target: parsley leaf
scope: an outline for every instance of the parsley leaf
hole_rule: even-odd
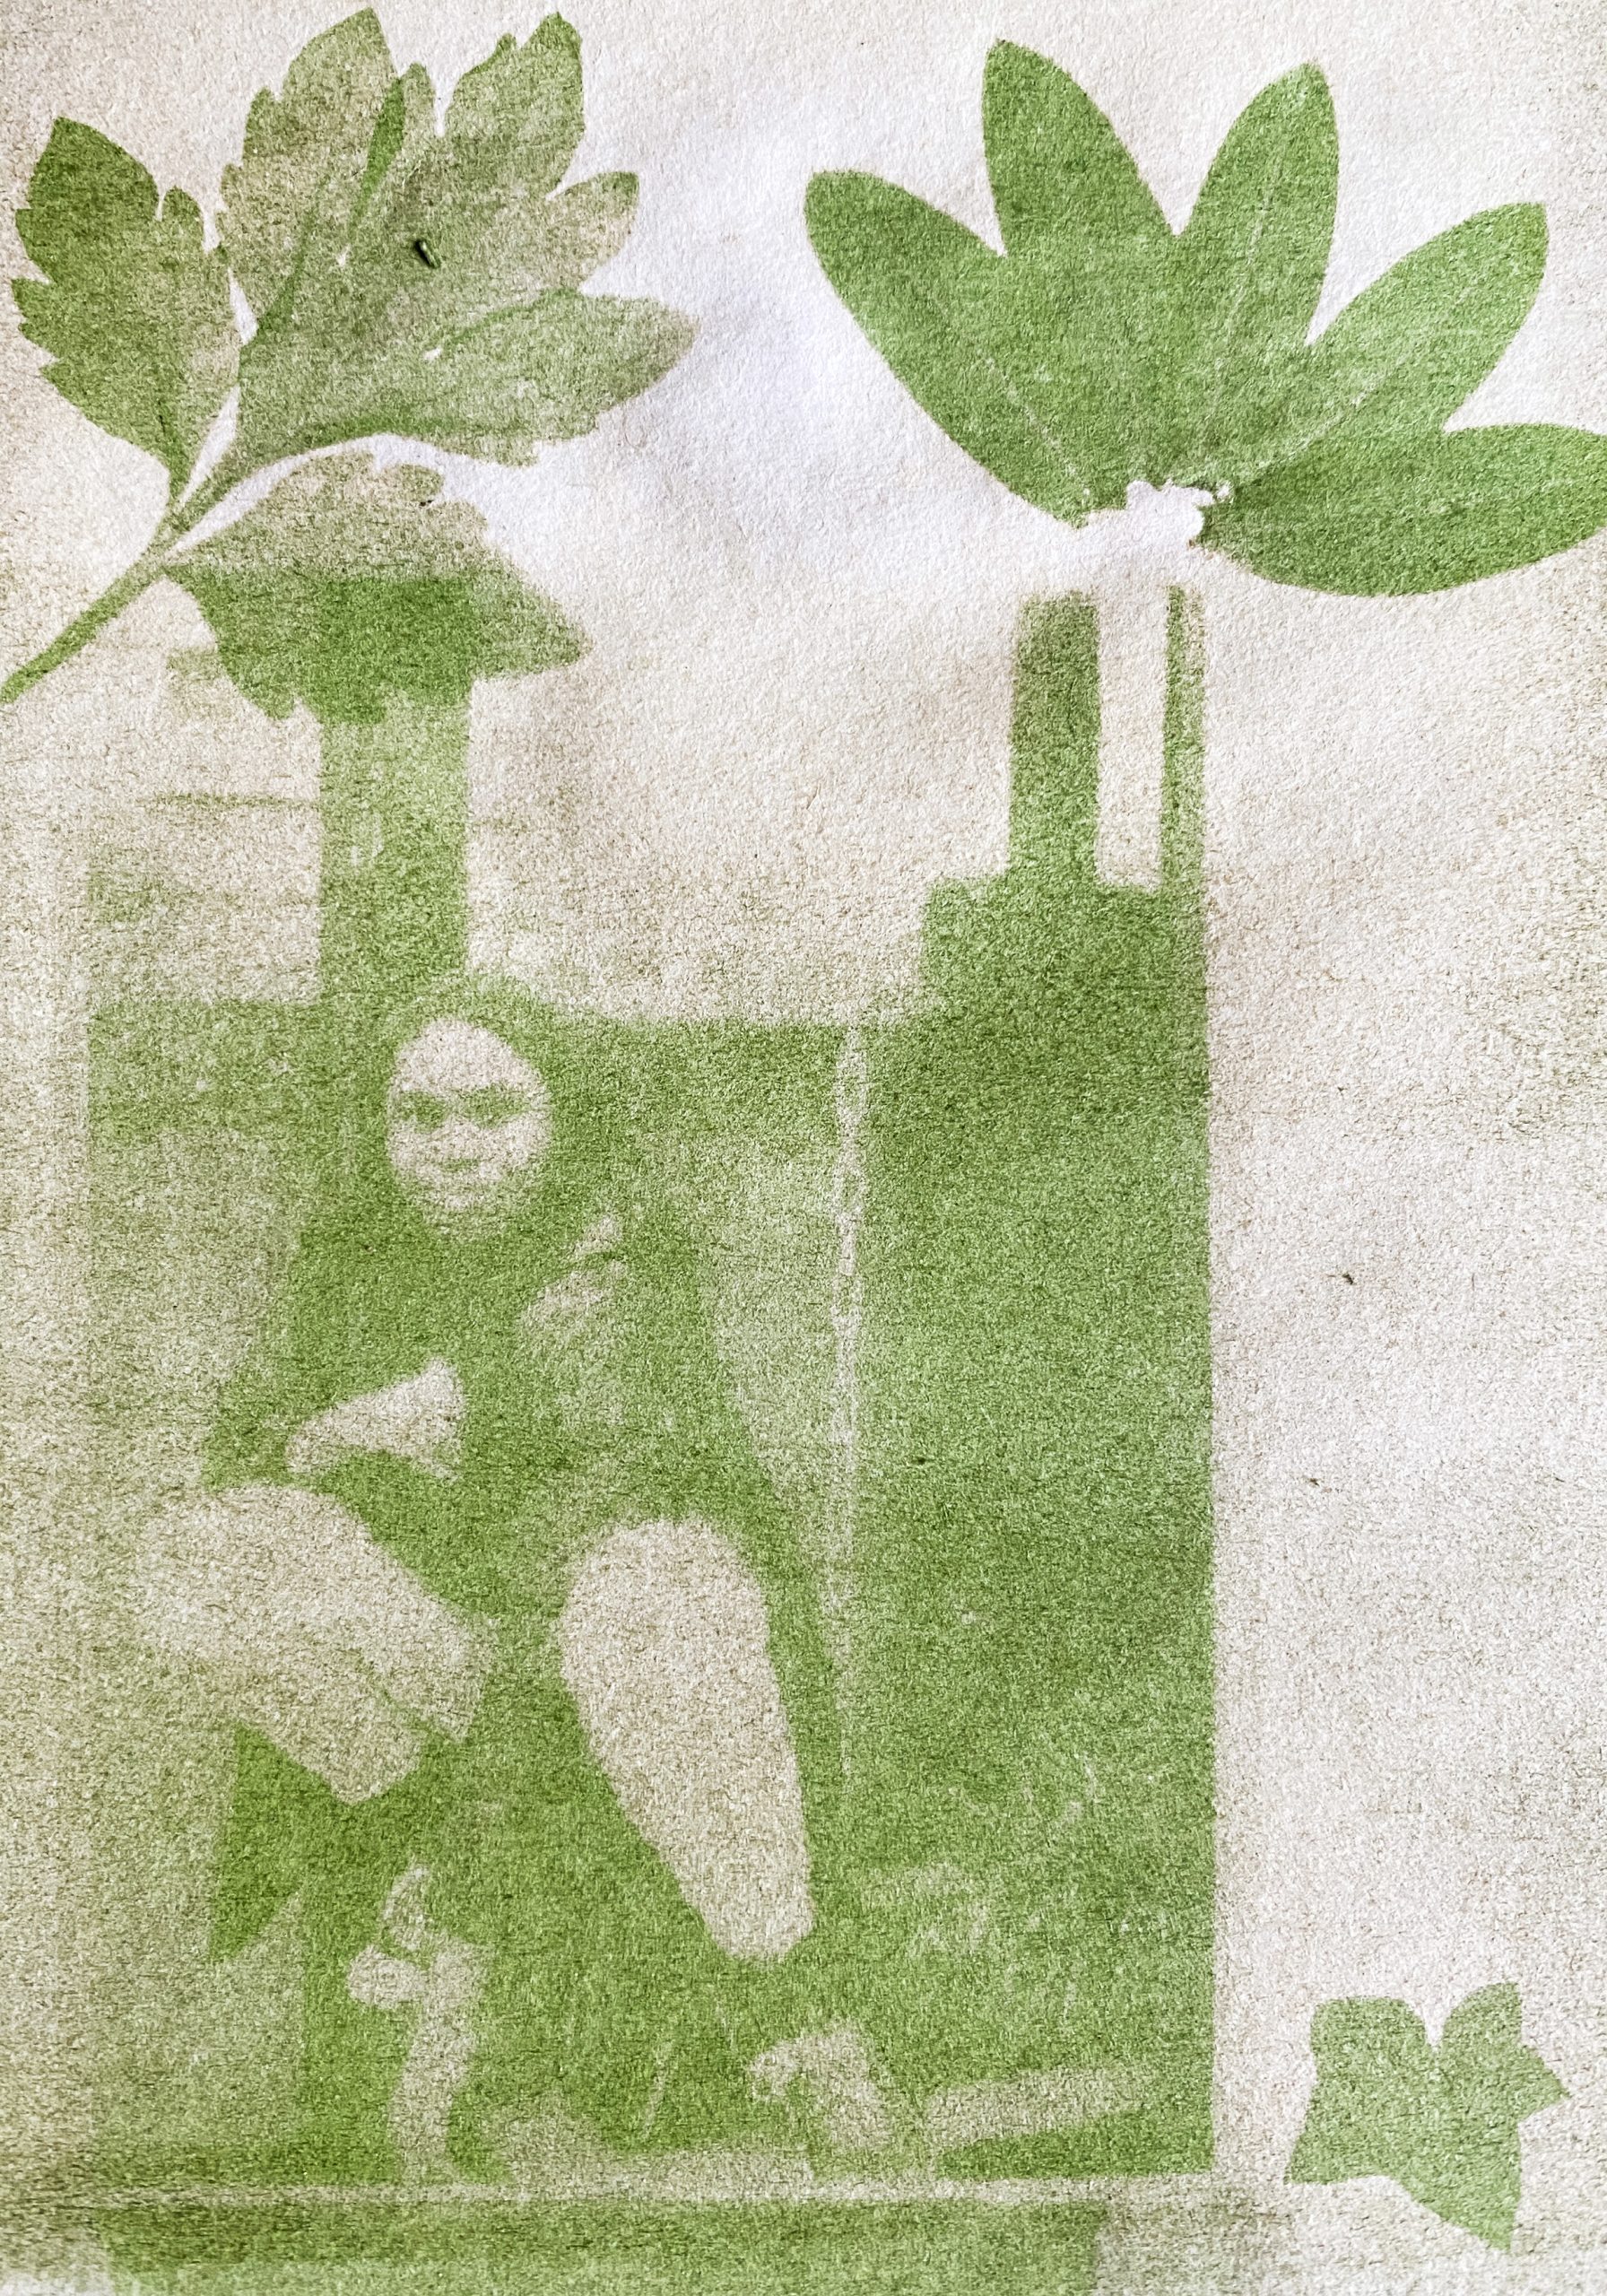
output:
[[[194,596],[216,634],[223,664],[246,695],[272,716],[284,716],[301,699],[326,722],[377,722],[393,693],[424,702],[462,704],[478,677],[533,672],[579,659],[586,642],[552,601],[528,587],[516,570],[488,544],[481,514],[466,502],[439,500],[442,481],[437,473],[404,464],[381,469],[361,453],[313,459],[287,474],[262,501],[222,533],[171,561],[169,575]]]
[[[26,337],[51,354],[47,374],[58,391],[106,430],[147,451],[166,465],[175,491],[181,490],[233,384],[239,348],[223,256],[205,247],[201,213],[185,191],[171,188],[161,200],[150,172],[116,144],[89,126],[58,118],[29,185],[29,204],[17,216],[22,244],[46,278],[13,283]]]
[[[581,296],[578,284],[621,246],[635,211],[635,178],[608,174],[559,190],[583,128],[578,42],[569,25],[551,15],[521,47],[508,38],[458,83],[438,134],[433,90],[420,66],[395,80],[374,112],[360,170],[343,130],[338,192],[314,200],[295,264],[242,358],[239,454],[253,463],[387,431],[423,439],[447,449],[514,463],[530,460],[538,444],[584,434],[606,410],[649,387],[682,355],[691,337],[691,323],[650,300]],[[352,130],[373,102],[367,77],[345,117]]]
[[[259,91],[248,112],[241,161],[223,171],[220,232],[229,263],[260,324],[284,297],[294,294],[304,271],[334,258],[346,243],[380,115],[395,80],[394,66],[376,15],[365,9],[313,39],[289,65],[281,97]]]

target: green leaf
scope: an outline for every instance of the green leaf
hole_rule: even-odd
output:
[[[205,248],[200,210],[185,192],[174,188],[160,202],[152,175],[126,152],[91,127],[58,118],[30,183],[29,204],[16,218],[23,248],[47,278],[13,283],[26,337],[52,355],[46,371],[58,391],[103,429],[159,457],[181,489],[234,382],[239,344],[230,309],[227,267],[220,252]]]
[[[467,503],[439,500],[439,474],[407,465],[380,469],[362,454],[316,459],[294,470],[230,527],[173,562],[170,575],[195,597],[216,634],[224,665],[248,698],[272,715],[283,716],[301,699],[326,722],[377,722],[392,693],[431,703],[462,703],[477,678],[533,672],[578,660],[586,642],[551,601],[533,591],[486,541],[482,517]]]
[[[1442,589],[1531,563],[1572,546],[1607,525],[1607,438],[1559,425],[1487,426],[1320,451],[1242,489],[1207,512],[1201,541],[1270,579],[1324,591],[1359,595],[1407,595]]]
[[[449,335],[429,355],[403,345],[388,355],[328,362],[319,370],[324,387],[300,409],[300,424],[279,448],[286,454],[386,434],[416,439],[451,452],[517,465],[533,460],[537,445],[573,439],[592,430],[603,413],[657,381],[682,356],[693,336],[692,322],[648,299],[609,299],[556,290]]]
[[[1404,258],[1343,309],[1308,351],[1279,433],[1264,450],[1264,464],[1295,461],[1319,446],[1378,441],[1438,430],[1493,369],[1528,314],[1544,272],[1547,239],[1543,210],[1530,204],[1484,211],[1435,238]]]
[[[1264,89],[1238,118],[1213,161],[1177,248],[1174,290],[1177,309],[1177,361],[1173,387],[1180,418],[1173,474],[1190,483],[1213,486],[1240,477],[1282,409],[1315,316],[1329,257],[1337,196],[1338,146],[1332,100],[1323,74],[1307,65]]]
[[[1404,593],[1447,587],[1548,556],[1607,524],[1601,439],[1539,426],[1444,434],[1443,425],[1492,370],[1526,316],[1545,267],[1545,219],[1532,204],[1491,210],[1448,230],[1395,265],[1309,343],[1334,226],[1338,159],[1332,100],[1321,72],[1306,66],[1264,89],[1236,122],[1214,160],[1186,230],[1176,239],[1109,123],[1064,71],[1028,50],[1003,42],[989,54],[983,95],[986,155],[1004,256],[908,193],[864,174],[817,175],[805,201],[810,236],[827,278],[911,396],[956,443],[1022,498],[1070,523],[1123,502],[1132,480],[1205,485],[1219,494],[1201,539],[1278,580],[1342,591]]]
[[[1439,2053],[1440,2072],[1463,2124],[1498,2124],[1509,2114],[1520,2120],[1565,2098],[1568,2092],[1538,2054],[1523,2043],[1520,1998],[1516,1985],[1501,1984],[1480,1989],[1458,2005],[1446,2020]]]
[[[989,50],[984,79],[983,127],[989,180],[1006,252],[1044,263],[1050,274],[1117,290],[1135,263],[1169,256],[1173,236],[1159,206],[1107,117],[1067,74],[1046,57],[1008,41],[999,41]]]
[[[528,461],[539,443],[580,435],[606,410],[656,381],[691,340],[690,324],[654,302],[580,299],[574,290],[622,244],[635,211],[635,178],[612,174],[555,191],[582,130],[578,45],[570,27],[550,16],[521,47],[508,39],[458,83],[439,135],[430,81],[413,66],[377,108],[343,239],[311,248],[242,358],[240,442],[254,463],[387,430],[506,461]]]
[[[1107,117],[1069,75],[1044,57],[1002,40],[989,52],[983,83],[984,147],[1000,230],[1022,301],[1042,325],[1054,313],[1054,333],[1074,340],[1082,391],[1097,391],[1104,403],[1101,427],[1121,437],[1122,500],[1127,478],[1138,475],[1166,432],[1173,366],[1171,277],[1176,243],[1163,213]]]
[[[530,458],[534,442],[564,440],[589,432],[604,412],[650,387],[679,360],[693,338],[692,322],[648,299],[616,299],[554,291],[525,306],[498,313],[453,339],[404,396],[378,405],[371,429],[407,432],[450,451],[515,464]]]
[[[523,47],[505,35],[490,57],[459,80],[447,113],[447,139],[456,166],[468,181],[480,185],[517,184],[531,197],[555,188],[571,161],[584,127],[580,46],[575,30],[556,14],[544,18]]]
[[[815,252],[836,292],[907,389],[955,442],[1023,499],[1071,522],[1125,497],[1125,472],[1101,403],[1100,375],[1083,360],[1081,331],[1072,328],[1030,273],[1018,270],[951,218],[879,178],[852,172],[815,175],[808,189],[805,221]]]
[[[1422,2205],[1500,2249],[1509,2247],[1521,2190],[1520,2124],[1568,2093],[1539,2056],[1522,2042],[1520,1999],[1516,1986],[1490,1986],[1469,1996],[1447,2017],[1438,2052],[1430,2046],[1421,2022],[1403,2001],[1352,1999],[1325,2003],[1312,2020],[1311,2042],[1318,2075],[1305,2125],[1286,2173],[1290,2182],[1333,2182],[1375,2175],[1389,2176]]]
[[[262,91],[248,113],[241,161],[224,170],[221,234],[231,267],[259,321],[296,285],[302,268],[334,261],[346,243],[379,117],[394,83],[394,67],[376,14],[364,9],[313,39],[290,65],[280,99]]]

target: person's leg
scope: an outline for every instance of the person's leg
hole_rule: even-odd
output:
[[[613,1529],[583,1563],[558,1625],[561,1670],[596,1758],[627,1816],[657,1853],[716,1943],[745,1967],[729,2005],[755,2037],[750,2073],[753,2099],[787,2106],[812,2151],[882,2152],[902,2139],[902,2116],[882,2093],[864,2038],[852,2026],[812,2016],[812,1988],[804,1965],[821,1953],[797,1761],[771,1656],[764,1592],[734,1545],[704,1522],[656,1522]]]
[[[583,1563],[558,1623],[560,1667],[595,1753],[627,1815],[660,1857],[718,1945],[741,1961],[777,1960],[810,1933],[815,1919],[797,1761],[769,1649],[763,1591],[733,1544],[706,1524],[659,1522],[620,1527],[605,1536]]]

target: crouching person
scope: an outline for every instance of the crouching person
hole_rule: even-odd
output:
[[[216,1950],[237,1952],[294,1896],[305,1952],[305,2061],[298,2119],[277,2169],[296,2181],[601,2177],[644,2154],[786,2144],[792,2072],[805,2068],[827,2141],[872,2151],[891,2134],[857,2038],[834,2019],[825,1974],[839,1757],[818,1605],[789,1521],[754,1454],[717,1356],[686,1238],[629,1164],[569,1032],[557,1021],[455,995],[413,1018],[384,1051],[338,1202],[308,1231],[263,1337],[224,1401],[205,1493],[170,1509],[145,1540],[138,1596],[153,1640],[208,1678],[239,1724],[237,1779],[220,1859]]]

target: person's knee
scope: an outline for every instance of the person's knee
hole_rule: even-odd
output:
[[[656,1631],[673,1642],[691,1635],[708,1648],[732,1639],[768,1644],[768,1622],[762,1588],[733,1542],[703,1520],[695,1518],[620,1524],[603,1535],[586,1554],[575,1573],[560,1623],[561,1640],[602,1626],[617,1634],[625,1631],[636,1645]]]

